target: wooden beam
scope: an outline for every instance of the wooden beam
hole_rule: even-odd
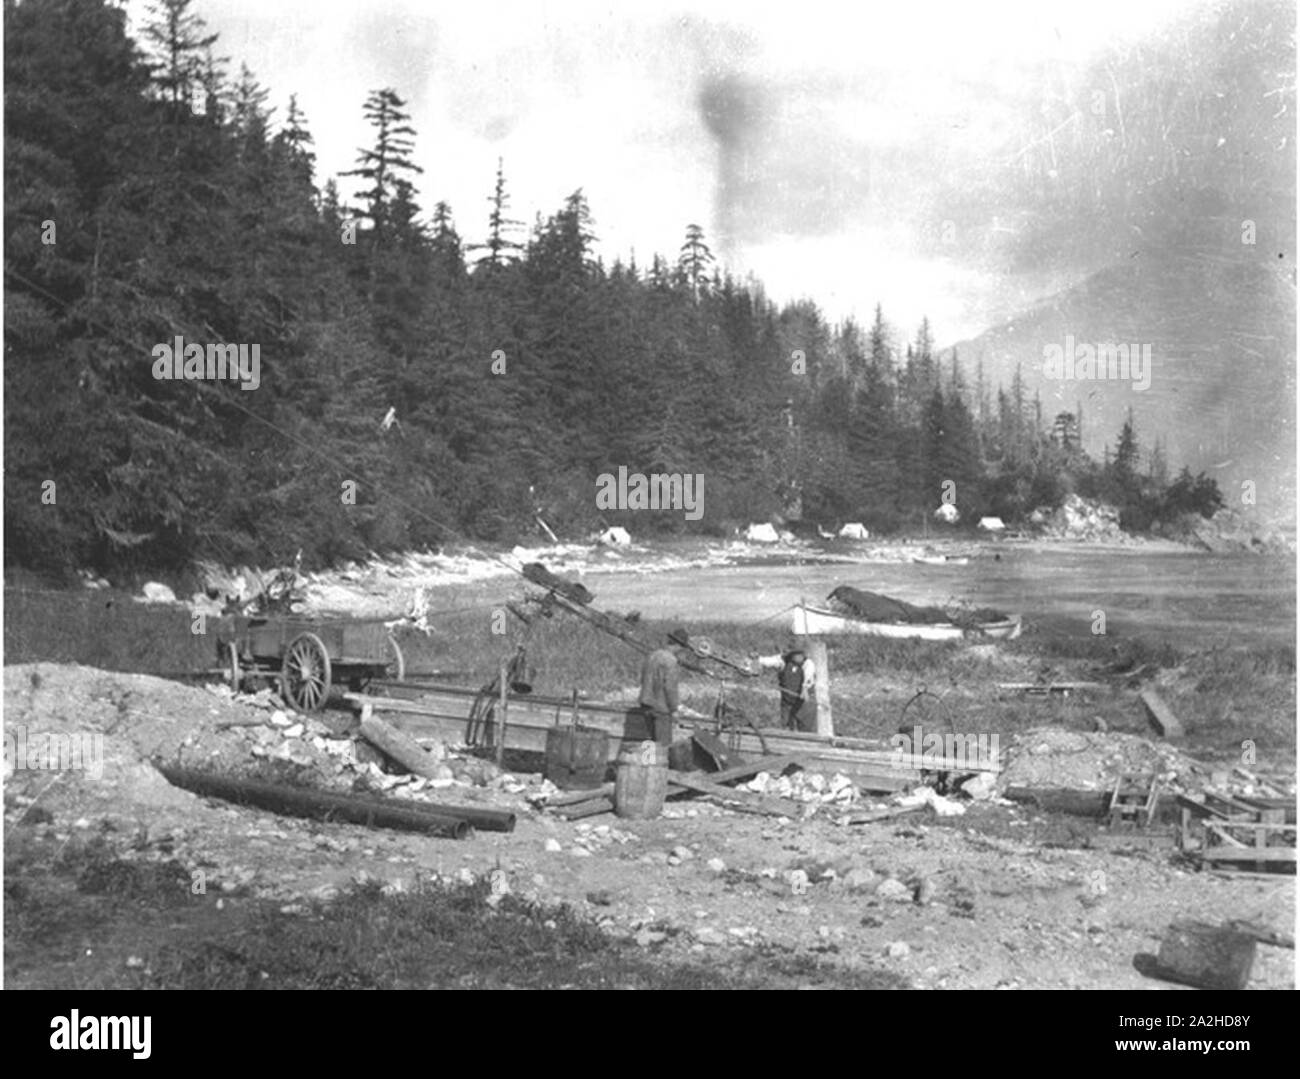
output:
[[[829,737],[834,735],[830,692],[830,676],[827,646],[822,640],[810,641],[808,646],[809,656],[813,661],[816,669],[815,691],[816,713],[816,734]]]
[[[1184,737],[1185,731],[1182,724],[1164,700],[1153,690],[1144,690],[1138,695],[1144,707],[1149,721],[1159,734],[1166,739],[1174,739]]]

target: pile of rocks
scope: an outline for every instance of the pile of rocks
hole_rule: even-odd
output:
[[[1035,728],[1017,736],[1008,751],[1007,765],[999,776],[1001,787],[1017,786],[1042,788],[1055,787],[1082,790],[1106,790],[1112,788],[1121,774],[1154,773],[1164,784],[1187,790],[1200,784],[1207,772],[1205,766],[1167,743],[1155,742],[1139,736],[1116,732],[1082,732],[1051,728]]]
[[[789,776],[774,777],[766,772],[761,772],[747,782],[739,784],[737,788],[760,794],[784,798],[805,803],[832,805],[846,807],[855,804],[859,797],[857,788],[849,777],[839,773],[829,778],[819,772],[799,771]]]

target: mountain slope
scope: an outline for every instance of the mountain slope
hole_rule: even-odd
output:
[[[1108,266],[1024,313],[956,346],[967,371],[982,359],[987,384],[1009,387],[1019,364],[1029,409],[1039,392],[1045,426],[1057,412],[1083,410],[1083,443],[1090,454],[1100,458],[1106,445],[1112,445],[1131,406],[1141,446],[1148,453],[1162,438],[1171,475],[1184,465],[1215,477],[1229,505],[1242,510],[1243,481],[1255,482],[1258,516],[1273,523],[1294,522],[1296,473],[1296,299],[1290,252],[1273,268],[1184,247],[1151,258],[1139,250],[1124,264]],[[1053,377],[1051,348],[1125,342],[1150,348],[1149,384],[1144,390],[1136,379]]]

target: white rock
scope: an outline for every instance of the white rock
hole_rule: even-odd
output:
[[[271,724],[278,727],[287,727],[291,725],[293,721],[288,717],[284,711],[277,709],[272,712],[270,719]]]
[[[673,848],[672,854],[682,861],[686,861],[694,858],[694,853],[688,847],[682,846]]]
[[[913,898],[912,891],[906,885],[894,878],[889,878],[881,883],[876,890],[877,897],[891,902],[911,902]]]
[[[305,726],[301,723],[295,723],[290,726],[285,728],[282,733],[285,738],[300,738],[305,732]]]
[[[142,595],[145,602],[152,603],[176,603],[176,595],[169,586],[158,582],[146,582],[142,589]]]
[[[996,776],[992,773],[984,772],[973,777],[962,784],[961,790],[974,800],[981,801],[986,800],[992,796],[996,789]]]
[[[562,844],[556,839],[552,837],[546,840],[544,846],[545,851],[552,853],[560,853],[563,849]]]
[[[697,943],[705,945],[714,946],[726,943],[726,936],[717,929],[707,926],[703,926],[692,930],[692,935]]]
[[[714,857],[708,861],[707,866],[712,872],[721,874],[726,871],[726,864],[722,859]]]
[[[910,957],[910,947],[906,942],[896,941],[888,944],[885,950],[887,955],[891,958],[900,959]]]

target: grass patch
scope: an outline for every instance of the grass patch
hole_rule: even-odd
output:
[[[11,984],[47,987],[189,989],[411,989],[415,988],[732,989],[783,988],[907,988],[907,981],[884,969],[829,961],[777,948],[715,948],[697,958],[682,949],[680,938],[646,950],[614,936],[569,905],[541,905],[508,895],[493,909],[486,878],[472,884],[428,882],[406,893],[386,894],[375,881],[355,886],[333,901],[304,904],[285,912],[282,903],[227,897],[219,910],[213,897],[190,895],[188,871],[174,861],[137,861],[117,856],[104,838],[63,842],[27,828],[14,828],[6,844],[6,974]]]

